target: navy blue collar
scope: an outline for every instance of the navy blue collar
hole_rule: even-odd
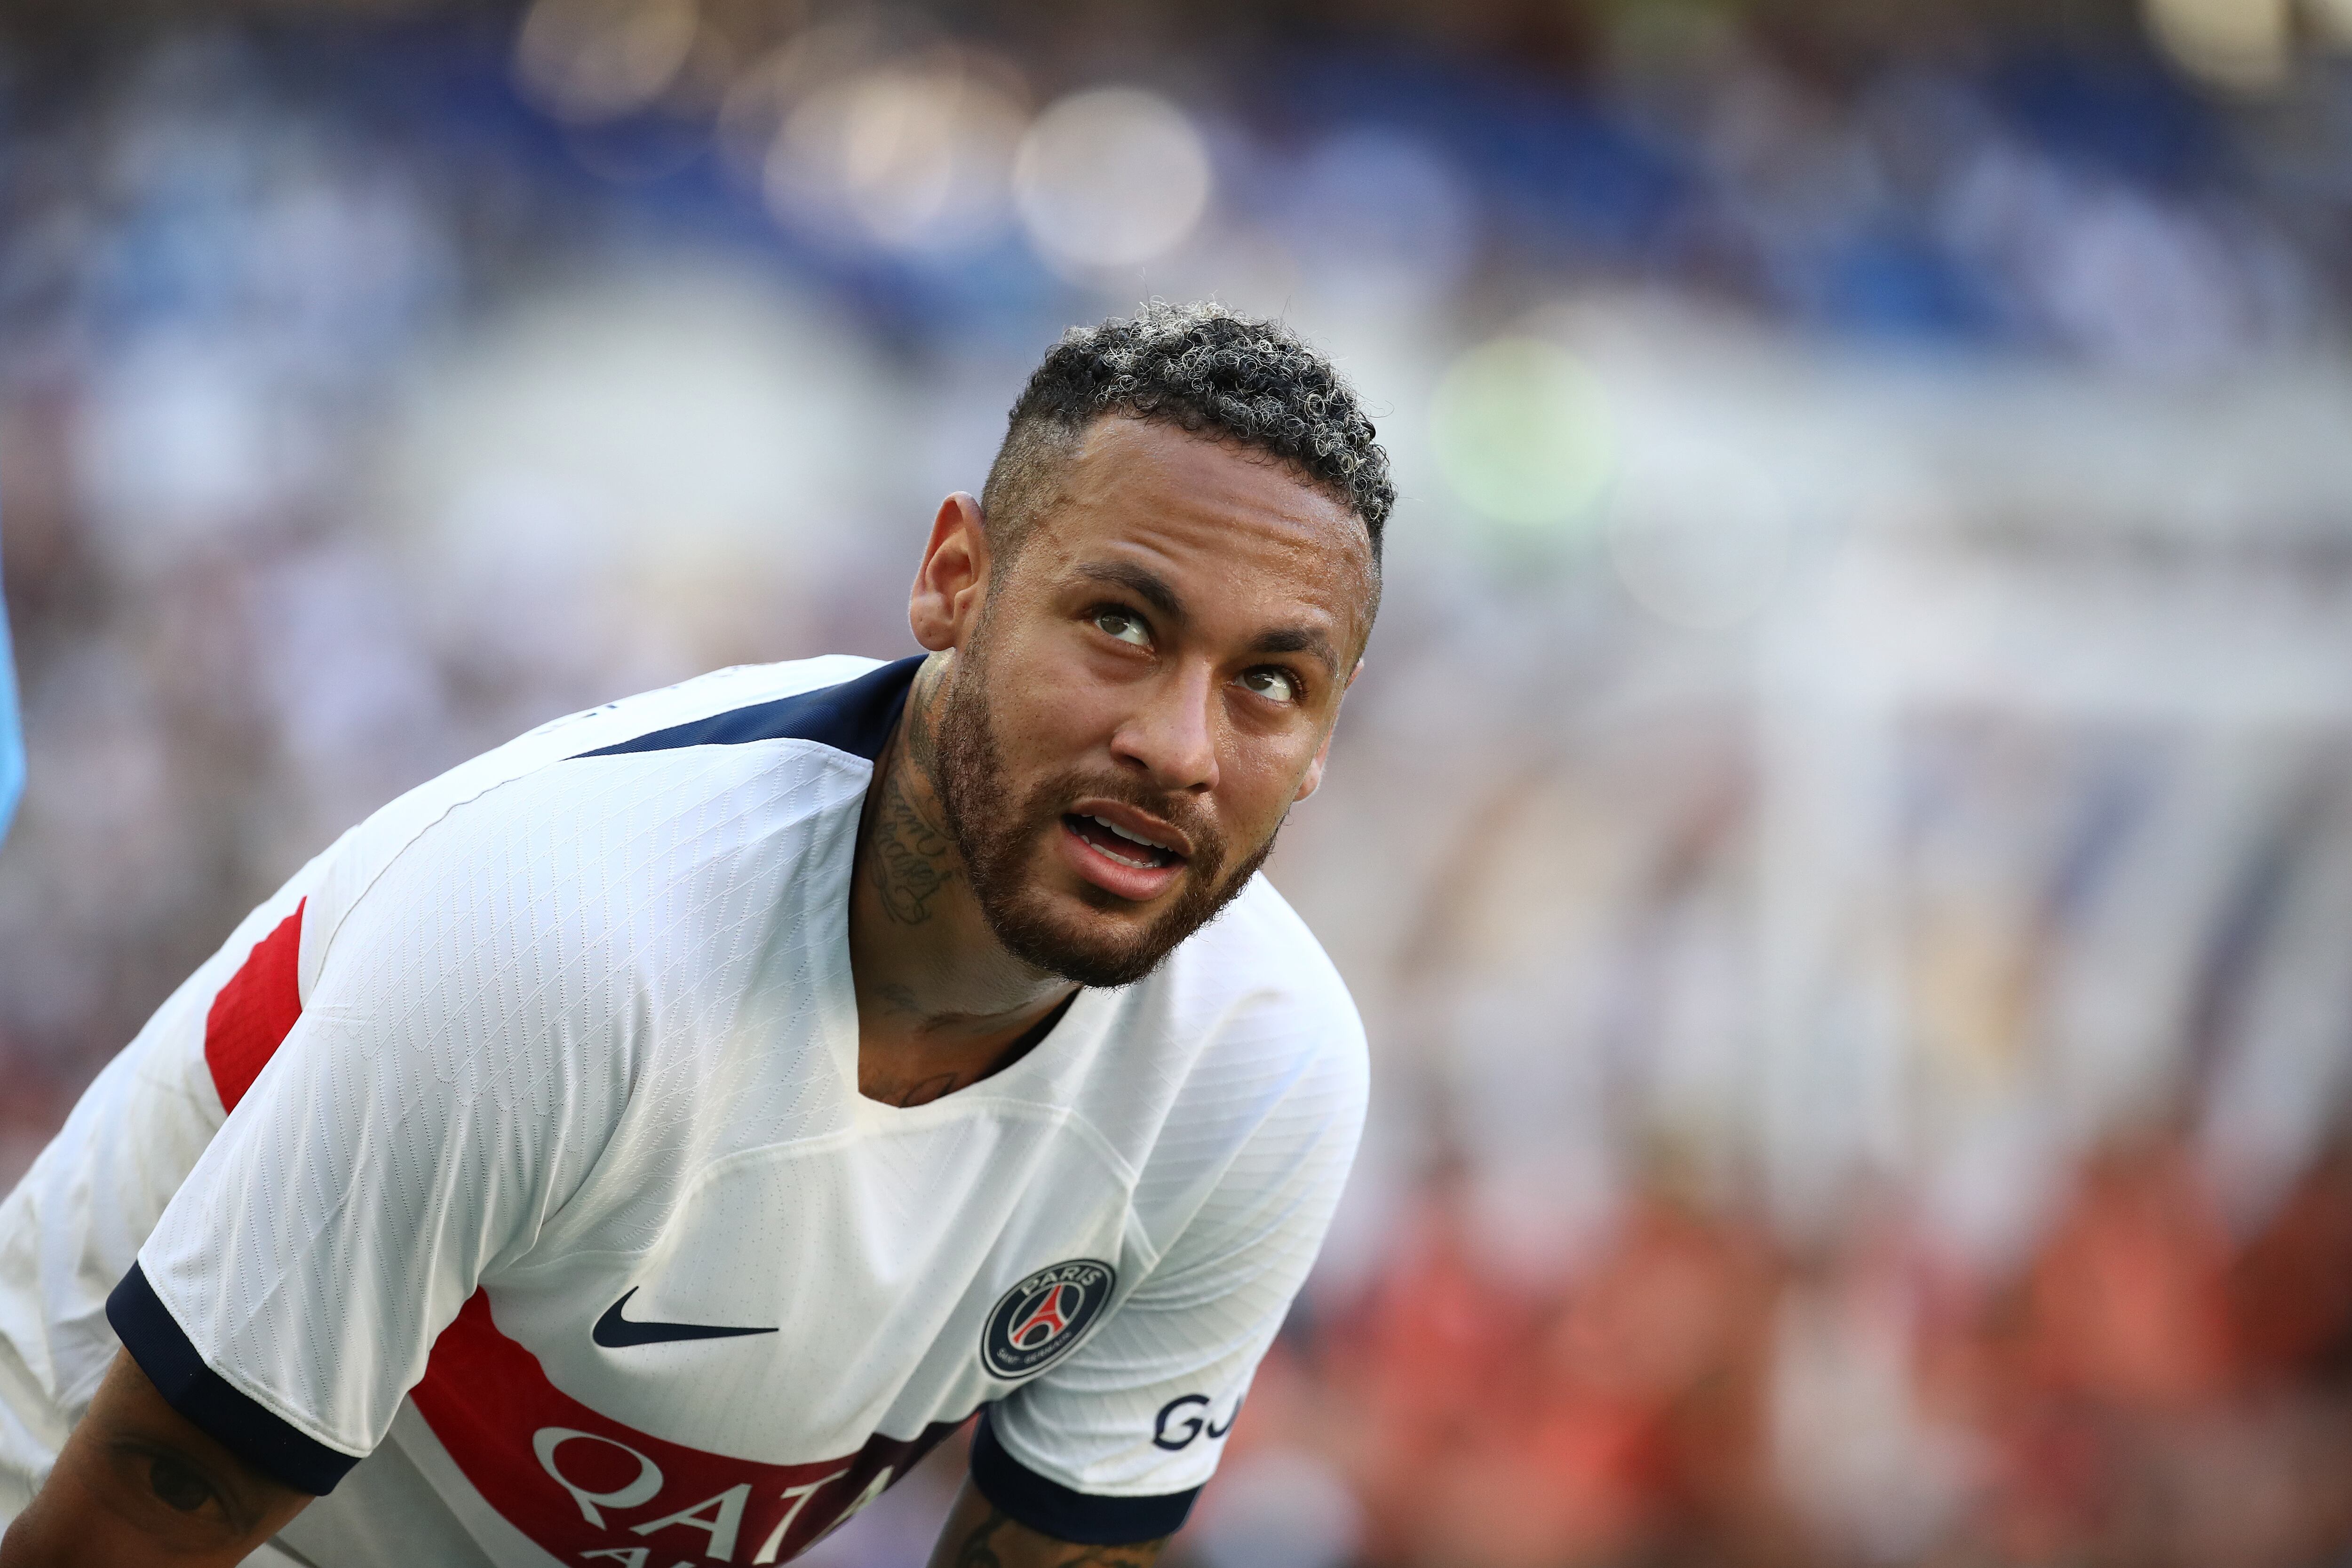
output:
[[[726,745],[787,738],[813,741],[872,762],[877,761],[895,727],[924,655],[888,663],[851,680],[671,727],[581,754],[584,757],[608,756],[707,745]]]

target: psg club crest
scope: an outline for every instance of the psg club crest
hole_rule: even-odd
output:
[[[988,1370],[1001,1379],[1017,1379],[1039,1371],[1074,1348],[1109,1300],[1117,1276],[1110,1265],[1088,1258],[1056,1263],[1023,1279],[996,1302],[982,1331],[982,1356]]]

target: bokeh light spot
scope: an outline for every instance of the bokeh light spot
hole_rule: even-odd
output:
[[[693,48],[699,25],[695,0],[538,0],[525,17],[516,41],[516,73],[524,92],[559,118],[585,122],[615,118],[649,107],[677,78]]]
[[[1442,473],[1464,501],[1488,519],[1529,531],[1560,531],[1589,518],[1617,468],[1615,433],[1604,393],[1593,374],[1569,351],[1538,338],[1511,337],[1492,341],[1465,353],[1448,370],[1436,387],[1432,412],[1432,444]]]
[[[2145,0],[2148,27],[2163,48],[2190,74],[2216,87],[2241,91],[2257,91],[2278,87],[2289,73],[2294,22],[2292,0]]]
[[[1015,87],[951,50],[929,58],[892,63],[817,89],[786,117],[765,164],[766,193],[780,216],[802,216],[828,227],[845,227],[884,248],[939,252],[961,251],[998,233],[1008,216],[1010,167],[1026,117]]]
[[[1023,221],[1040,255],[1057,269],[1078,272],[1135,265],[1165,254],[1191,234],[1207,207],[1213,183],[1209,154],[1201,134],[1181,110],[1160,96],[1139,89],[1116,88],[1085,91],[1059,100],[1039,118],[1021,144],[1014,166],[1015,197]]]

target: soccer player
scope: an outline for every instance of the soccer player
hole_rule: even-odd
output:
[[[938,510],[909,599],[919,657],[885,665],[844,657],[728,670],[553,722],[407,794],[343,837],[247,920],[97,1080],[0,1213],[0,1478],[15,1487],[0,1568],[302,1561],[331,1568],[782,1563],[848,1517],[977,1411],[971,1467],[933,1562],[1001,1568],[1149,1563],[1184,1517],[1328,1224],[1362,1123],[1366,1068],[1360,1022],[1329,961],[1257,869],[1290,805],[1314,792],[1376,608],[1388,460],[1333,367],[1281,327],[1206,307],[1153,306],[1058,343],[1022,393],[981,500],[953,494]]]

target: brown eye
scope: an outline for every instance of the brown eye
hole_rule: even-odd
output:
[[[1149,629],[1139,616],[1129,611],[1113,607],[1107,607],[1094,612],[1092,618],[1094,626],[1108,636],[1134,646],[1149,647],[1150,642]]]
[[[1290,703],[1298,700],[1297,682],[1288,671],[1277,668],[1266,667],[1246,671],[1239,679],[1245,689],[1274,701]]]

